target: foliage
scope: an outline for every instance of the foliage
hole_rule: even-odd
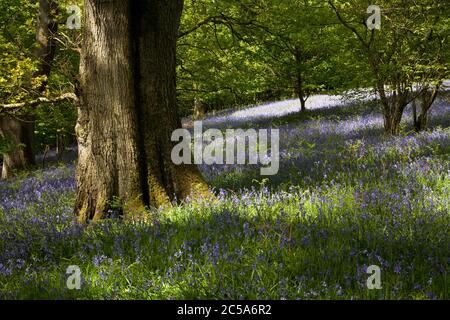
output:
[[[303,77],[304,87],[307,97],[310,93],[340,91],[357,86],[364,66],[354,66],[354,57],[347,47],[353,45],[351,37],[346,37],[342,27],[338,24],[332,11],[320,1],[290,1],[284,0],[262,1],[222,1],[206,2],[198,0],[185,2],[185,8],[178,51],[179,59],[179,97],[182,113],[187,113],[196,99],[201,101],[209,111],[236,105],[245,105],[297,95],[295,90],[298,72]],[[296,58],[297,49],[301,55]]]
[[[439,88],[441,83],[449,77],[448,61],[449,57],[449,38],[450,34],[448,24],[450,5],[444,1],[429,0],[417,2],[399,1],[380,1],[376,4],[382,9],[382,24],[380,30],[370,30],[367,25],[367,15],[365,10],[372,3],[367,0],[338,1],[328,0],[329,5],[335,12],[339,20],[360,44],[353,51],[355,55],[366,61],[371,71],[370,83],[372,87],[376,89],[383,107],[382,111],[385,117],[385,128],[388,133],[398,134],[398,126],[406,106],[420,95],[429,90],[430,86]]]
[[[38,2],[19,0],[7,1],[0,1],[0,20],[2,24],[0,35],[0,51],[2,55],[0,62],[0,100],[2,104],[21,102],[34,99],[37,95],[42,96],[36,90],[42,82],[47,80],[48,86],[44,95],[48,97],[67,92],[73,92],[77,76],[79,60],[78,53],[70,46],[79,40],[80,31],[67,29],[65,22],[68,16],[65,9],[67,5],[77,4],[81,6],[82,0],[72,0],[58,1],[59,9],[58,20],[60,21],[58,34],[53,35],[56,45],[56,54],[52,64],[50,79],[38,78],[33,76],[38,67],[39,61],[35,56],[35,51],[37,47],[36,36],[36,21],[38,6]],[[73,105],[48,105],[37,110],[29,108],[15,111],[16,115],[25,114],[32,114],[36,116],[37,124],[37,136],[39,145],[41,149],[46,145],[55,145],[57,140],[63,138],[73,143],[73,131],[75,119],[75,109]]]

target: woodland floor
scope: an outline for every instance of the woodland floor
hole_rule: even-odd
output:
[[[375,102],[342,101],[334,96],[311,97],[308,113],[298,114],[298,101],[284,101],[208,116],[203,123],[206,128],[279,128],[281,135],[281,162],[279,174],[262,180],[257,166],[199,166],[220,201],[214,203],[192,202],[168,209],[150,210],[153,223],[127,222],[113,217],[89,228],[81,228],[73,219],[75,150],[68,152],[63,162],[57,163],[51,153],[48,158],[48,167],[20,175],[13,180],[0,182],[0,298],[119,299],[450,299],[450,103],[442,97],[435,105],[429,131],[418,134],[411,132],[411,111],[405,114],[404,135],[388,138],[383,135],[382,120]],[[66,270],[69,265],[80,266],[83,281],[81,290],[68,290]],[[366,270],[371,264],[381,267],[382,290],[368,290]]]

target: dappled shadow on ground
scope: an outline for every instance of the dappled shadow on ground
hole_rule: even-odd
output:
[[[438,124],[447,128],[450,117],[448,103],[433,110],[432,131],[393,138],[384,137],[379,115],[371,112],[363,114],[350,108],[339,115],[337,111],[279,124],[282,136],[280,173],[262,184],[258,168],[225,167],[211,173],[211,167],[202,167],[214,186],[232,190],[216,190],[217,202],[194,202],[165,211],[150,211],[152,223],[130,223],[117,220],[108,220],[87,228],[74,224],[72,213],[74,190],[73,165],[36,172],[21,180],[0,183],[0,297],[55,298],[133,298],[137,299],[198,298],[252,299],[373,298],[449,298],[445,282],[448,275],[448,200],[445,196],[450,145],[450,129],[437,129]],[[65,273],[68,265],[80,265],[85,280],[82,291],[67,290]],[[368,265],[378,265],[382,268],[383,291],[368,291],[365,285],[368,276],[365,271]]]
[[[23,221],[16,226],[16,231],[0,230],[1,240],[1,259],[0,278],[7,286],[13,278],[20,285],[11,291],[0,291],[1,297],[79,298],[129,298],[224,299],[369,298],[446,298],[445,286],[447,233],[443,223],[449,217],[440,211],[428,212],[413,217],[408,211],[378,211],[374,208],[342,206],[328,203],[326,197],[313,199],[314,211],[307,200],[294,195],[286,196],[264,194],[262,198],[255,193],[232,198],[227,205],[217,206],[209,204],[188,206],[177,213],[177,208],[167,218],[161,217],[153,225],[137,223],[129,224],[110,220],[88,229],[68,225],[64,228],[55,216],[37,217],[35,223]],[[66,289],[64,279],[65,269],[69,264],[79,265],[86,280],[82,290],[75,292]],[[378,265],[382,269],[383,291],[369,291],[366,286],[368,265]]]
[[[201,169],[212,184],[221,187],[236,190],[243,187],[250,187],[257,180],[268,179],[272,186],[302,185],[306,187],[336,180],[340,175],[357,176],[365,171],[373,170],[380,172],[387,170],[386,165],[392,165],[405,157],[411,162],[418,158],[432,155],[434,147],[439,149],[438,154],[448,153],[450,137],[447,129],[443,131],[438,128],[448,128],[450,124],[450,103],[438,99],[432,112],[429,131],[419,134],[413,133],[410,110],[405,113],[404,134],[398,137],[384,136],[383,119],[380,113],[373,111],[377,108],[372,104],[341,107],[311,111],[303,115],[293,115],[270,122],[262,122],[258,124],[260,128],[275,127],[280,128],[280,170],[275,176],[261,177],[259,171],[259,166],[241,165],[216,165],[210,166],[202,165]]]

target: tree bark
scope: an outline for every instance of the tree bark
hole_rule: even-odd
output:
[[[303,88],[302,79],[300,74],[297,78],[296,86],[295,87],[297,96],[300,101],[301,111],[302,112],[306,112],[306,101],[305,94]]]
[[[391,102],[387,108],[388,110],[384,112],[384,121],[385,133],[389,135],[399,135],[401,131],[401,123],[403,116],[404,110],[407,104],[401,100]],[[393,98],[395,100],[398,98]]]
[[[304,83],[301,65],[302,63],[302,54],[300,48],[296,47],[295,49],[296,71],[295,88],[298,99],[299,97],[301,108],[301,112],[306,112],[306,103],[307,99],[306,94],[304,88]]]
[[[437,84],[435,88],[431,90],[426,88],[418,98],[420,107],[420,114],[417,114],[417,110],[416,101],[413,102],[415,111],[414,112],[414,127],[416,132],[420,132],[426,130],[428,126],[429,117],[429,113],[438,95],[441,84]]]
[[[35,55],[39,60],[38,68],[33,75],[34,78],[43,78],[36,89],[36,96],[41,96],[43,92],[45,92],[51,71],[51,65],[55,55],[55,43],[53,36],[58,32],[58,24],[57,17],[59,8],[57,3],[53,0],[39,0],[39,7],[37,25],[36,40],[38,44]]]
[[[9,116],[2,116],[0,119],[0,136],[7,139],[8,143],[8,150],[3,156],[3,160],[1,176],[2,179],[6,179],[10,178],[15,171],[22,170],[27,166],[25,151],[22,144],[24,133],[22,123],[16,119]]]
[[[176,110],[176,56],[176,43],[183,4],[181,0],[157,0],[134,1],[128,0],[101,2],[93,0],[86,0],[85,5],[85,31],[81,62],[81,92],[78,122],[76,128],[79,147],[79,160],[77,170],[77,196],[75,209],[79,222],[86,223],[91,220],[96,221],[106,216],[113,203],[120,202],[120,210],[124,215],[142,214],[146,206],[170,205],[171,201],[184,199],[190,195],[208,195],[208,189],[196,166],[175,166],[171,160],[172,144],[171,139],[172,131],[182,126]]]
[[[399,135],[401,130],[401,123],[403,116],[404,111],[408,104],[409,91],[407,89],[403,89],[400,84],[395,84],[396,89],[391,97],[388,97],[386,93],[383,81],[377,80],[377,90],[380,96],[381,104],[383,108],[384,125],[385,133],[388,135]],[[380,78],[376,70],[374,72],[377,78]]]
[[[204,118],[205,113],[205,109],[203,103],[199,97],[200,85],[196,83],[194,83],[193,86],[195,96],[194,98],[194,102],[193,119],[195,120],[199,120]]]

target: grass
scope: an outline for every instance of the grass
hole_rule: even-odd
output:
[[[220,167],[204,172],[219,198],[218,202],[191,202],[171,208],[149,211],[152,223],[132,222],[112,218],[84,229],[73,222],[72,211],[74,196],[73,164],[34,172],[10,182],[0,182],[0,298],[87,299],[449,299],[450,227],[450,129],[446,127],[420,134],[410,134],[395,138],[384,138],[379,127],[374,127],[363,118],[342,117],[331,121],[325,116],[287,121],[281,129],[290,139],[284,138],[282,172],[272,179],[262,180],[256,176],[254,168],[242,170],[238,166],[222,172]],[[82,276],[82,290],[69,290],[66,285],[67,277],[66,270],[69,265],[79,265]],[[378,265],[381,269],[382,290],[369,290],[365,284],[369,276],[366,272],[369,265]],[[340,129],[353,121],[362,124],[349,132]]]

